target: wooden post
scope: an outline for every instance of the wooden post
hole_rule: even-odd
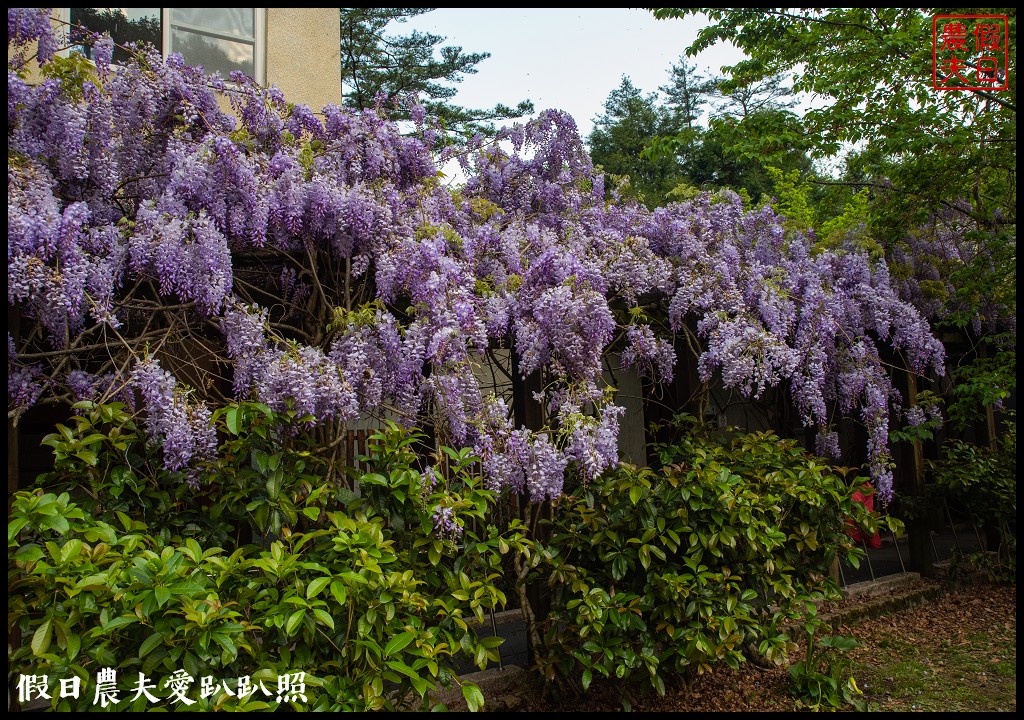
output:
[[[357,431],[356,446],[356,452],[358,456],[366,457],[367,451],[367,433],[365,429],[360,429]],[[364,472],[368,472],[370,468],[368,462],[364,460],[361,460],[357,463],[353,461],[353,466],[358,468]]]
[[[694,416],[698,422],[703,421],[707,401],[703,387],[698,375],[697,358],[690,343],[686,338],[685,333],[691,333],[692,338],[696,337],[696,326],[691,322],[692,327],[685,328],[675,336],[674,347],[676,358],[671,383],[658,385],[646,380],[643,384],[644,392],[644,419],[647,444],[673,442],[675,438],[670,423],[676,414],[685,412]],[[650,430],[650,423],[657,423],[662,428],[654,434]],[[655,459],[648,450],[648,464],[654,464]]]
[[[534,399],[534,393],[542,390],[540,371],[535,372],[525,379],[520,373],[518,354],[513,346],[511,350],[512,405],[515,426],[524,426],[530,430],[539,430],[543,425],[543,409],[540,403]],[[546,592],[546,582],[536,581],[526,584],[519,593],[523,616],[527,623],[528,639],[528,658],[531,665],[537,661],[537,645],[541,636],[539,623],[543,623],[550,612],[550,597]],[[519,510],[521,518],[533,539],[546,543],[547,538],[536,535],[537,527],[534,520],[544,515],[547,507],[535,508],[525,488],[519,499]],[[517,570],[524,578],[528,571],[516,557]],[[544,506],[550,506],[550,501],[544,501]]]

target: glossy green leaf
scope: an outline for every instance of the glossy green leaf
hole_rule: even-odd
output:
[[[296,630],[305,618],[305,610],[299,609],[294,612],[288,619],[285,626],[285,631],[288,636],[294,635]]]
[[[32,651],[34,655],[39,656],[43,655],[50,647],[53,631],[53,623],[51,618],[47,618],[40,625],[33,634],[30,645]]]
[[[483,708],[485,700],[480,688],[475,684],[468,682],[463,682],[461,689],[469,710],[471,712],[476,712]]]
[[[401,651],[415,639],[415,634],[410,632],[403,632],[393,637],[386,645],[384,651],[385,657],[389,657]]]
[[[309,599],[315,598],[331,581],[331,577],[319,577],[311,581],[307,587],[306,592],[306,598]]]

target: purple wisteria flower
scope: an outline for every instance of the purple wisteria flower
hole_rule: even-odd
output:
[[[463,529],[458,523],[453,508],[449,506],[443,506],[439,505],[434,507],[433,518],[433,522],[434,534],[440,538],[444,539],[457,540],[462,535]]]
[[[149,437],[161,445],[164,458],[164,468],[169,471],[187,470],[190,482],[197,482],[197,463],[213,458],[217,449],[216,433],[211,420],[211,413],[205,405],[188,403],[185,393],[180,390],[176,379],[168,372],[162,369],[156,359],[148,358],[136,364],[131,375],[132,384],[142,397],[146,415],[145,424]]]
[[[669,382],[675,370],[675,338],[696,351],[699,376],[755,398],[774,387],[786,387],[802,422],[819,430],[818,451],[834,458],[839,450],[830,414],[856,415],[867,427],[869,467],[882,500],[891,496],[890,420],[901,404],[881,357],[891,348],[913,372],[944,371],[944,352],[927,319],[949,313],[1006,318],[1006,309],[964,307],[939,269],[968,262],[968,228],[945,216],[907,240],[900,274],[853,244],[824,246],[790,231],[770,207],[751,209],[729,191],[651,210],[608,194],[571,116],[557,110],[433,156],[439,121],[408,99],[416,132],[408,133],[387,118],[384,104],[361,112],[330,105],[317,112],[241,74],[231,75],[230,114],[220,107],[227,81],[151,49],[108,73],[111,44],[91,37],[99,76],[75,86],[50,78],[27,83],[22,66],[32,42],[45,63],[57,46],[45,9],[9,9],[9,303],[23,313],[32,359],[65,347],[118,348],[120,368],[148,332],[175,343],[187,335],[230,371],[234,395],[297,411],[324,432],[360,416],[389,416],[410,427],[429,420],[440,443],[471,446],[480,456],[487,485],[545,499],[560,495],[569,472],[589,482],[617,462],[621,408],[603,391],[607,355],[620,352],[622,365],[654,381]],[[99,358],[24,363],[9,356],[9,404],[25,408],[45,393],[102,394],[130,383],[144,399],[148,430],[162,443],[167,469],[187,469],[214,450],[208,414],[197,390],[191,398],[153,360],[141,362],[128,377],[98,380],[66,369],[99,367]],[[505,402],[482,394],[478,377],[496,349],[512,353],[520,378],[538,378],[542,421],[530,429],[515,422]],[[468,180],[456,191],[439,182],[438,168],[457,158]]]
[[[837,460],[842,457],[838,433],[834,432],[819,432],[816,438],[815,452],[820,456]]]
[[[671,382],[673,375],[676,358],[674,349],[669,342],[655,336],[649,325],[630,325],[626,332],[627,346],[621,356],[622,367],[636,367],[638,372],[643,376],[666,383]]]

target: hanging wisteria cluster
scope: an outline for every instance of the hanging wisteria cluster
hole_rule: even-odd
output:
[[[752,396],[778,384],[787,384],[806,424],[821,428],[824,448],[835,448],[829,425],[837,412],[858,413],[868,428],[871,469],[883,498],[892,493],[887,418],[898,399],[878,354],[881,343],[900,351],[913,371],[942,370],[943,350],[921,315],[894,292],[886,267],[857,252],[819,252],[804,236],[787,233],[772,210],[747,211],[736,195],[706,196],[655,210],[606,198],[604,179],[591,165],[571,116],[551,110],[492,139],[433,154],[431,120],[419,112],[415,133],[405,134],[387,118],[387,102],[368,112],[287,105],[277,88],[262,89],[241,75],[209,78],[180,60],[139,52],[139,60],[111,72],[101,51],[95,74],[77,81],[57,72],[33,81],[22,51],[9,66],[9,304],[21,311],[21,330],[9,339],[9,409],[14,414],[43,396],[58,400],[130,385],[139,391],[153,434],[162,440],[168,469],[190,468],[213,448],[204,402],[218,402],[216,381],[187,393],[148,351],[188,342],[211,355],[199,370],[230,366],[233,395],[295,410],[312,426],[343,432],[344,423],[366,414],[388,414],[410,425],[428,418],[442,440],[477,450],[489,483],[541,499],[559,496],[568,474],[590,480],[615,463],[622,410],[605,384],[601,361],[613,350],[642,375],[668,381],[677,362],[671,337],[694,322],[703,347],[698,370]],[[499,346],[512,351],[520,375],[538,377],[545,422],[530,429],[515,421],[504,399],[481,391],[480,371]],[[38,43],[40,63],[59,62],[44,10],[9,10],[9,43],[21,50]],[[457,155],[468,181],[455,191],[444,186],[437,169]],[[228,82],[233,113],[222,112],[216,101]]]
[[[926,318],[942,326],[967,328],[974,336],[1004,334],[1000,344],[1009,347],[1015,346],[1015,267],[1016,261],[1014,224],[1005,222],[998,210],[987,224],[971,218],[969,204],[960,200],[932,215],[928,222],[914,228],[887,252],[897,292],[914,305]]]

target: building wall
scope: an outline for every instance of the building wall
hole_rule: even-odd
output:
[[[328,104],[341,104],[342,93],[340,59],[340,17],[338,8],[267,8],[265,16],[266,28],[265,76],[267,85],[278,85],[288,102],[306,104],[316,113]],[[40,79],[37,62],[31,61],[28,66],[30,81],[35,82]],[[62,27],[58,20],[63,9],[57,8],[54,12],[54,28]],[[221,106],[230,112],[230,107],[225,98],[221,98]]]
[[[266,72],[267,84],[277,85],[289,102],[305,104],[318,113],[326,104],[341,104],[340,33],[339,9],[335,8],[268,8],[266,14]]]

